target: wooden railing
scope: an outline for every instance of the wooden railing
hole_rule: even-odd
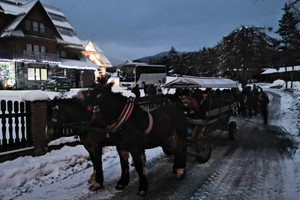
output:
[[[0,125],[1,129],[0,133],[0,152],[26,147],[32,145],[32,139],[28,131],[28,122],[30,121],[29,117],[31,112],[27,109],[28,105],[24,102],[12,101],[1,100],[0,109],[0,120],[1,118]]]

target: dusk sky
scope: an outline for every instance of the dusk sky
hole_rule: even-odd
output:
[[[85,40],[91,40],[97,44],[108,58],[112,58],[124,60],[131,60],[147,56],[151,56],[164,51],[169,51],[172,46],[178,51],[185,52],[198,51],[204,47],[212,47],[222,40],[222,38],[243,25],[264,26],[273,27],[273,33],[268,33],[269,35],[279,37],[274,31],[278,29],[278,23],[283,13],[282,8],[287,0],[62,0],[42,0],[40,2],[60,8],[74,29],[80,39]]]

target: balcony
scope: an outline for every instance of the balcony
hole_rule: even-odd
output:
[[[46,61],[52,61],[56,62],[60,61],[60,57],[59,54],[46,53],[36,52],[31,51],[23,50],[22,54],[21,52],[17,53],[15,58],[18,59],[22,59],[35,60],[39,62]]]

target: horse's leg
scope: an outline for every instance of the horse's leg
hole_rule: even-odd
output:
[[[174,152],[174,160],[173,169],[173,173],[176,173],[178,178],[182,176],[184,173],[184,172],[186,165],[187,149],[187,145],[185,140],[181,139],[176,135],[175,136],[173,135],[171,140],[169,144],[170,145]]]
[[[99,190],[97,189],[103,188],[103,182],[104,178],[103,177],[102,160],[102,147],[98,146],[97,147],[95,150],[93,158],[94,161],[93,162],[94,168],[96,172],[95,174],[95,178],[92,182],[89,188],[89,190],[94,191]]]
[[[146,161],[146,156],[145,151],[141,156],[141,158],[143,162],[143,166],[145,166],[147,159]],[[132,160],[131,166],[134,167],[134,161]]]
[[[140,153],[132,153],[131,151],[131,155],[134,162],[135,168],[139,176],[139,186],[137,195],[141,196],[145,196],[148,190],[148,181],[145,174],[144,175],[144,170],[142,158],[142,154]]]
[[[117,147],[117,150],[119,155],[121,167],[121,177],[120,179],[117,183],[116,188],[117,190],[121,190],[125,188],[128,185],[130,177],[129,174],[129,165],[128,161],[129,157],[129,153],[127,151],[123,151]]]
[[[186,163],[186,151],[187,149],[185,144],[181,144],[181,141],[178,145],[177,149],[175,151],[175,156],[173,169],[175,170],[176,169],[177,176],[178,178],[182,177],[185,171]]]
[[[95,161],[93,152],[89,150],[86,148],[86,149],[89,153],[93,166],[93,172],[90,177],[88,181],[88,183],[92,184],[91,183],[95,180],[96,171],[94,163]]]

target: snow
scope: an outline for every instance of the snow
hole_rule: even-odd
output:
[[[278,69],[278,70],[274,68],[266,68],[264,72],[260,73],[263,74],[269,74],[278,73],[282,73],[286,71],[291,72],[293,69],[292,67],[288,67],[284,68],[286,67],[282,67]],[[294,66],[294,70],[294,71],[298,71],[300,70],[300,66]]]
[[[20,157],[14,160],[0,163],[0,199],[4,200],[13,199],[72,199],[72,189],[76,188],[77,184],[86,182],[93,170],[92,165],[87,152],[81,144],[74,147],[65,146],[59,150],[54,150],[42,156],[33,157],[31,156]],[[293,93],[284,91],[284,88],[278,89],[271,89],[270,86],[285,85],[282,80],[278,80],[271,84],[257,84],[270,94],[270,98],[272,98],[272,94],[281,95],[281,109],[280,113],[281,117],[276,121],[269,122],[273,125],[281,127],[289,133],[300,143],[299,135],[300,113],[299,109],[300,103],[300,82],[294,82],[294,88]],[[105,147],[103,155],[104,178],[106,182],[117,180],[120,174],[119,161],[115,147]],[[53,98],[60,94],[55,92],[9,91],[0,91],[0,99],[9,99],[20,100],[20,96],[27,100]],[[156,148],[151,150],[146,151],[147,160],[151,163],[151,160],[163,154],[161,148]],[[112,90],[116,92],[121,92],[126,96],[134,96],[131,92],[118,87],[118,79],[114,78],[110,80],[116,82]],[[53,141],[48,145],[54,145],[79,139],[73,137],[69,137]],[[65,187],[65,193],[56,194],[55,192],[42,192],[46,186],[51,186],[53,191],[64,191],[57,187]],[[103,200],[118,191],[105,188],[110,191],[101,193]],[[71,97],[77,94],[80,89],[73,89],[64,97]],[[298,149],[292,162],[300,162],[300,153]],[[80,174],[80,180],[74,180],[72,175],[76,172]],[[285,184],[293,183],[293,180],[287,180]],[[83,192],[88,192],[86,183],[84,190]],[[57,182],[62,182],[59,184],[54,184]],[[40,192],[45,196],[40,196]],[[20,93],[19,96],[15,93]]]
[[[48,95],[44,92],[40,91],[33,91],[35,92],[30,92],[24,95],[22,98],[23,101],[30,101],[30,102],[34,101],[43,100],[47,100],[49,99]]]

